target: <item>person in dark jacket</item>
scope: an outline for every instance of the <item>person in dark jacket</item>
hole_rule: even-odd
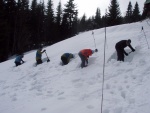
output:
[[[117,43],[116,43],[115,47],[117,52],[117,58],[118,56],[117,61],[124,61],[124,53],[127,57],[128,55],[128,53],[123,49],[126,48],[128,46],[134,53],[135,49],[131,46],[131,40],[129,39],[127,40],[122,40]]]
[[[90,56],[94,53],[99,51],[97,49],[93,50],[89,49],[84,49],[82,50],[78,53],[78,54],[81,59],[82,64],[81,62],[81,68],[86,67],[88,63],[88,60],[89,56]],[[86,63],[86,64],[85,65],[85,63]]]
[[[63,65],[67,65],[72,57],[73,59],[74,57],[75,56],[71,53],[64,53],[61,57],[62,63]]]
[[[37,50],[36,55],[36,59],[37,65],[43,63],[41,59],[42,58],[42,54],[47,50],[43,50],[42,52],[42,47],[41,47]]]
[[[16,58],[14,63],[16,64],[16,67],[22,64],[23,63],[25,62],[21,59],[25,56],[22,54],[20,56],[19,54]]]

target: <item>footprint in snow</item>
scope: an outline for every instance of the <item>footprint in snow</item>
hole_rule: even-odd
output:
[[[43,111],[47,110],[47,108],[42,108],[41,111]]]
[[[109,113],[109,111],[110,110],[106,109],[102,112],[105,113]]]
[[[123,91],[121,91],[121,95],[125,100],[126,96],[126,93]]]
[[[76,79],[72,80],[73,84],[74,83],[81,81],[81,79]]]
[[[122,113],[122,107],[119,107],[114,109],[114,113]]]
[[[59,97],[58,100],[64,100],[66,98],[64,97]]]
[[[93,109],[95,107],[91,105],[88,105],[87,108],[89,109]]]

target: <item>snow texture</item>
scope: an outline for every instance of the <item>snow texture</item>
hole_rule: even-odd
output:
[[[88,48],[95,49],[92,31],[84,32],[69,39],[62,41],[51,46],[45,48],[48,55],[50,59],[50,62],[46,62],[46,56],[44,52],[42,57],[45,61],[44,63],[35,67],[35,58],[36,50],[26,53],[23,60],[27,62],[20,66],[16,67],[15,68],[14,59],[9,60],[0,64],[0,113],[100,113],[101,111],[102,84],[103,78],[104,48],[105,33],[104,28],[93,31],[98,52],[93,54],[89,59],[89,63],[87,67],[82,69],[80,66],[81,61],[78,56],[78,52],[82,49]],[[146,36],[148,42],[150,43],[150,27],[147,23],[147,21],[142,21],[144,22],[140,22],[129,24],[120,25],[107,28],[106,61],[105,65],[104,84],[104,92],[103,109],[103,113],[150,113],[150,97],[149,99],[150,91],[150,50],[148,47],[143,31],[141,31],[142,26],[143,26]],[[119,40],[130,39],[132,40],[131,45],[137,50],[129,54],[129,56],[125,56],[125,62],[116,61],[117,57],[116,54],[115,45]],[[76,55],[74,59],[72,59],[68,65],[62,66],[60,64],[60,58],[62,54],[67,52],[72,53]],[[128,52],[132,51],[128,47],[124,49]]]

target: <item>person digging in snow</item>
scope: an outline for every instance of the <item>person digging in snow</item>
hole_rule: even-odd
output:
[[[117,58],[118,56],[117,61],[124,61],[124,53],[127,57],[128,55],[128,53],[123,49],[126,48],[128,46],[132,51],[133,53],[135,50],[131,45],[131,40],[129,39],[127,40],[122,40],[116,43],[115,47],[117,52]]]
[[[71,53],[65,53],[61,56],[62,64],[63,65],[67,65],[69,63],[70,59],[74,58],[74,55]]]
[[[21,59],[25,56],[22,54],[20,56],[19,54],[16,58],[14,63],[16,64],[16,67],[24,63],[25,62]],[[21,62],[22,62],[22,63],[21,64]]]
[[[42,52],[42,47],[41,47],[37,50],[36,55],[36,59],[37,65],[43,63],[41,59],[42,55],[46,50],[43,50]]]
[[[94,53],[99,51],[97,49],[93,50],[89,49],[84,49],[82,50],[78,53],[78,54],[81,59],[82,64],[81,62],[81,68],[86,67],[88,63],[88,60],[89,56],[90,56]],[[86,63],[86,64],[85,65],[85,63]]]

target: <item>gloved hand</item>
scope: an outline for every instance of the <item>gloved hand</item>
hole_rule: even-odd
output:
[[[134,52],[136,50],[134,49],[131,51]]]
[[[43,50],[44,53],[46,50]]]
[[[21,62],[24,63],[24,61]]]
[[[124,54],[127,56],[128,56],[128,53]]]

